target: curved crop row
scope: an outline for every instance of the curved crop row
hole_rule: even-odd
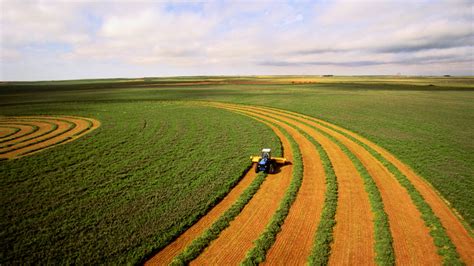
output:
[[[390,265],[395,263],[391,235],[387,215],[384,210],[382,199],[375,183],[363,165],[345,146],[332,136],[302,121],[299,121],[305,125],[311,127],[324,135],[336,143],[351,160],[356,167],[364,181],[374,216],[374,226],[375,243],[376,261],[382,265]],[[319,265],[328,263],[330,249],[330,245],[332,241],[332,228],[335,223],[334,219],[337,203],[337,181],[334,173],[332,169],[331,163],[325,151],[315,139],[307,133],[293,125],[297,130],[317,147],[326,165],[327,178],[330,185],[326,199],[324,217],[321,221],[315,241],[315,246],[312,254],[309,259],[310,263]]]
[[[2,139],[4,139],[11,136],[16,134],[21,131],[21,129],[17,127],[9,126],[5,126],[7,127],[2,127],[6,129],[7,133],[5,133],[0,137],[0,141]],[[12,132],[7,132],[10,131]]]
[[[94,129],[99,126],[99,122],[91,119],[76,117],[51,117],[40,116],[36,117],[24,117],[4,118],[2,125],[15,124],[21,123],[21,124],[35,128],[32,132],[18,137],[5,140],[0,152],[0,157],[4,159],[9,159],[31,154],[47,148],[73,140]]]
[[[289,187],[286,192],[284,197],[281,201],[279,206],[268,225],[258,239],[254,241],[254,246],[247,254],[242,264],[247,265],[253,265],[264,261],[267,252],[275,241],[277,235],[284,221],[287,216],[292,205],[295,200],[300,187],[301,187],[303,175],[303,164],[300,150],[296,142],[287,131],[280,126],[274,123],[271,123],[275,126],[282,132],[289,141],[293,152],[293,169],[292,174],[293,176]]]
[[[270,108],[218,103],[211,103],[210,105],[229,110],[266,121],[280,130],[292,147],[294,164],[293,176],[283,196],[278,199],[278,205],[265,227],[254,228],[250,237],[238,229],[240,225],[251,226],[257,221],[254,216],[242,215],[246,202],[254,202],[249,208],[258,208],[255,204],[259,202],[249,198],[245,203],[237,201],[234,205],[243,206],[229,214],[224,215],[182,253],[173,262],[177,264],[223,263],[233,263],[240,259],[242,264],[251,265],[264,262],[269,252],[277,241],[280,234],[284,235],[289,229],[285,225],[291,212],[305,178],[303,158],[300,152],[300,142],[293,139],[295,135],[312,143],[320,157],[324,168],[326,183],[325,198],[320,220],[314,222],[318,225],[314,236],[313,247],[307,259],[310,264],[324,265],[330,263],[376,263],[380,265],[389,265],[406,262],[442,262],[446,264],[462,264],[457,250],[437,216],[415,187],[399,168],[372,147],[348,133],[320,120],[292,112]],[[352,198],[348,196],[355,181],[359,182],[357,189],[362,188],[362,192],[354,195],[355,202],[362,203],[364,195],[367,199],[367,206],[362,207],[358,204],[351,204]],[[255,239],[252,245],[234,246],[224,240],[231,240],[235,245],[240,243],[233,238],[246,236],[246,242],[251,237]],[[364,236],[364,243],[357,242],[362,231],[371,231],[369,239]],[[344,211],[352,212],[351,205],[365,210],[347,216]],[[343,193],[345,208],[340,208],[338,195]],[[405,228],[410,232],[418,232],[415,238],[399,230]],[[354,218],[367,211],[364,222]],[[397,199],[394,195],[402,196],[403,202],[393,204]],[[403,205],[410,210],[406,213],[398,207]],[[338,191],[338,184],[344,184],[344,190]],[[242,248],[247,248],[246,256],[242,257]],[[359,237],[346,241],[348,236],[355,236]],[[236,223],[230,223],[235,218],[241,220]],[[280,249],[288,249],[288,246],[280,245]],[[279,250],[274,254],[287,254]],[[291,135],[287,129],[296,130]],[[352,167],[342,167],[341,162]],[[411,217],[406,220],[400,220],[401,217]],[[278,263],[278,260],[272,259],[272,263]],[[355,222],[356,226],[346,226]],[[471,262],[468,256],[464,261]],[[337,160],[339,165],[332,165]],[[408,243],[409,248],[402,246]],[[333,243],[334,231],[336,239]],[[360,247],[365,249],[362,254]],[[469,241],[464,246],[470,246]],[[336,250],[338,255],[334,256]]]
[[[35,119],[27,121],[40,129],[34,133],[36,134],[31,134],[24,138],[12,140],[8,142],[0,147],[0,154],[5,153],[24,147],[37,143],[38,143],[39,139],[46,135],[50,134],[53,136],[64,133],[62,132],[56,132],[58,128],[58,123],[54,121],[40,120]],[[41,125],[42,123],[50,126],[47,128]],[[20,145],[26,142],[31,142],[24,145]]]
[[[253,181],[240,196],[238,200],[201,235],[193,241],[177,256],[173,260],[170,264],[173,265],[186,265],[192,260],[199,256],[212,240],[216,239],[222,230],[228,227],[230,223],[241,211],[257,191],[267,175],[262,172],[257,175],[257,176]]]
[[[28,136],[34,133],[39,130],[39,127],[35,125],[16,123],[12,124],[7,122],[3,122],[0,126],[3,125],[12,125],[20,129],[16,134],[10,137],[8,137],[0,139],[0,144]],[[4,145],[0,146],[0,147],[4,147],[2,146]]]
[[[336,150],[334,144],[330,147],[332,159],[338,160],[336,175],[338,171],[344,183],[343,195],[345,198],[343,202],[344,208],[350,210],[355,208],[351,207],[356,202],[356,208],[355,212],[346,213],[344,212],[339,212],[345,220],[358,222],[339,222],[344,227],[340,227],[338,233],[341,236],[347,236],[347,232],[353,232],[363,237],[363,242],[359,241],[360,237],[351,239],[349,241],[339,242],[348,247],[353,249],[352,253],[361,261],[371,260],[370,257],[373,252],[371,248],[366,248],[373,246],[370,244],[372,238],[366,228],[372,228],[370,219],[365,215],[370,213],[370,208],[368,200],[365,203],[362,179],[356,190],[347,185],[353,182],[354,178],[353,174],[357,173],[356,168],[346,168],[350,163],[349,159],[344,159],[343,153]],[[246,107],[254,113],[264,114],[277,120],[297,126],[299,124],[290,119],[284,118],[277,113],[272,115],[268,110],[252,107]],[[329,235],[332,231],[332,225],[330,221],[321,220],[320,223],[328,223],[329,227]],[[339,255],[347,252],[347,248],[338,247]],[[325,148],[328,148],[331,143],[324,139]],[[272,263],[277,263],[285,258],[273,259]],[[308,252],[303,254],[309,257],[311,250],[309,246]],[[357,233],[361,229],[365,230],[363,234]],[[359,247],[364,248],[363,253]],[[304,217],[304,213],[300,214]],[[293,244],[298,246],[298,243]],[[302,133],[295,133],[300,135]],[[311,235],[313,237],[314,231]],[[325,246],[328,247],[330,243]],[[280,252],[284,254],[287,252]],[[307,257],[302,260],[305,261]],[[347,237],[343,237],[347,240]],[[289,247],[283,247],[288,249]]]
[[[349,134],[346,130],[342,130],[333,125],[321,120],[288,111],[283,111],[283,112],[313,121],[325,128],[327,128],[343,135],[361,146],[366,150],[386,167],[406,190],[412,201],[420,212],[427,228],[428,228],[439,253],[442,257],[444,264],[452,265],[461,263],[459,254],[451,239],[447,234],[445,229],[436,215],[420,193],[410,181],[397,167],[378,152],[368,145],[354,136],[354,134]],[[458,243],[458,244],[472,246],[472,238],[471,241],[471,245],[469,240],[463,243]],[[468,261],[470,260],[466,255],[465,260]]]
[[[395,262],[395,257],[392,243],[392,239],[387,214],[384,209],[384,205],[379,191],[374,181],[361,162],[352,152],[339,141],[330,135],[314,127],[314,128],[337,144],[350,159],[354,164],[363,179],[369,198],[372,210],[374,214],[374,224],[375,246],[376,260],[379,265],[393,265]]]

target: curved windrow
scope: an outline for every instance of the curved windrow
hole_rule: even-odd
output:
[[[381,265],[404,264],[437,265],[443,263],[449,265],[464,263],[471,265],[474,260],[471,252],[474,248],[474,242],[468,231],[433,188],[387,151],[373,143],[345,129],[318,119],[289,111],[272,108],[220,103],[201,103],[245,115],[268,124],[281,139],[287,156],[291,158],[296,151],[301,151],[301,157],[292,158],[296,165],[282,169],[281,173],[268,176],[255,194],[217,236],[212,238],[191,257],[190,264],[254,264],[263,262],[270,265],[305,264],[348,264]],[[160,252],[147,263],[160,265],[165,261],[169,262],[183,250],[195,238],[199,238],[200,233],[196,233],[177,249],[176,241],[170,244],[174,253]],[[289,170],[297,167],[297,159],[302,159],[302,177],[295,172],[292,179]],[[291,189],[290,180],[298,180],[299,188]],[[295,192],[291,197],[283,197],[283,191]],[[218,216],[206,215],[210,220],[219,221]],[[296,145],[290,149],[289,140]],[[279,213],[280,209],[284,209],[285,213]],[[286,182],[275,183],[280,179]]]
[[[13,159],[35,153],[54,146],[74,140],[90,132],[100,126],[100,122],[96,120],[88,118],[68,116],[19,116],[15,117],[0,117],[0,133],[4,133],[0,135],[0,159]]]

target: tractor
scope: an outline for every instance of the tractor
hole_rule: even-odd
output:
[[[289,161],[287,159],[279,157],[272,157],[271,154],[271,149],[267,148],[263,148],[260,156],[252,156],[250,157],[251,161],[257,163],[255,167],[255,172],[258,173],[262,171],[266,173],[273,174],[276,172],[277,165],[280,164],[285,164]]]

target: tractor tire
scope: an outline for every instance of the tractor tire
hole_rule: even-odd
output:
[[[255,168],[255,173],[259,173],[259,170],[257,165]]]
[[[274,174],[275,172],[275,166],[272,162],[272,164],[270,164],[268,172],[270,174]]]

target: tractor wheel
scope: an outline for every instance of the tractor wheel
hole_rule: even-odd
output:
[[[255,173],[259,173],[258,164],[255,168]]]
[[[270,164],[269,169],[269,171],[267,171],[271,174],[274,174],[275,172],[275,166],[272,162],[272,164]]]

